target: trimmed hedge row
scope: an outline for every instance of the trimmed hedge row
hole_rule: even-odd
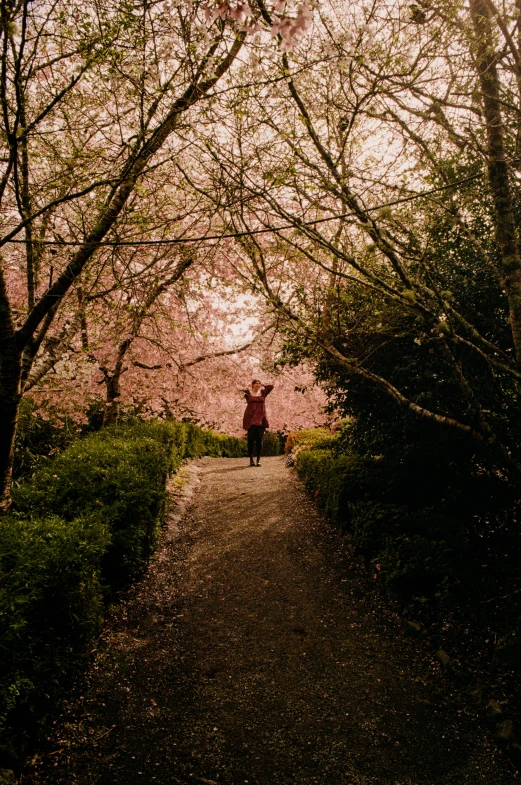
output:
[[[128,429],[122,434],[111,429],[79,440],[36,473],[33,480],[20,485],[13,494],[17,512],[25,517],[36,515],[41,519],[56,515],[67,522],[72,522],[80,515],[93,516],[100,520],[110,534],[110,541],[100,562],[102,582],[113,589],[125,584],[137,575],[154,549],[165,498],[165,482],[172,463],[167,444],[154,437],[155,428],[150,428],[150,436],[144,436],[142,428]]]
[[[30,475],[77,439],[79,435],[79,426],[67,418],[59,423],[44,419],[38,411],[35,402],[29,397],[24,397],[21,403],[18,416],[13,473],[15,484],[22,478]]]
[[[323,449],[332,447],[338,436],[332,434],[326,427],[316,427],[318,428],[304,429],[298,431],[290,432],[286,440],[285,449],[286,454],[292,452],[295,456],[300,450],[307,449]]]
[[[451,578],[452,560],[458,549],[465,521],[458,516],[452,517],[440,506],[413,508],[406,503],[393,475],[381,459],[339,453],[326,449],[305,449],[297,453],[295,465],[298,475],[315,498],[319,507],[339,526],[342,534],[349,533],[352,543],[376,565],[379,578],[407,602],[413,599],[422,602],[428,597],[440,598],[445,595]],[[446,539],[450,532],[450,544]]]
[[[329,449],[310,449],[299,450],[296,457],[296,469],[306,488],[315,495],[319,507],[339,525],[342,531],[352,525],[352,512],[350,504],[374,498],[374,492],[383,479],[378,477],[378,462],[373,459],[344,454],[336,455]],[[377,489],[379,498],[382,491],[381,486]]]
[[[277,432],[266,431],[264,435],[262,453],[265,457],[282,455],[284,451],[284,440]]]
[[[31,480],[14,489],[14,510],[0,519],[0,766],[14,766],[20,761],[48,720],[61,694],[83,663],[103,619],[106,603],[114,592],[140,575],[156,545],[165,504],[167,474],[177,469],[183,459],[205,455],[235,457],[246,455],[245,441],[204,430],[190,423],[138,421],[118,427],[109,428],[82,438],[36,472]]]
[[[104,602],[99,565],[110,542],[110,532],[100,516],[80,517],[71,522],[55,517],[29,519],[10,516],[1,520],[0,533],[0,767],[13,767],[23,759],[38,731],[45,726],[61,691],[81,665],[94,635],[98,632],[104,613]]]

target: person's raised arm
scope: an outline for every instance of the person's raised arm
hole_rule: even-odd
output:
[[[268,385],[263,385],[263,395],[266,396],[274,389],[274,385],[266,384]]]

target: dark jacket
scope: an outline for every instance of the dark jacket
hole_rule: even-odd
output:
[[[247,431],[253,425],[261,425],[266,428],[270,427],[266,415],[265,400],[266,396],[272,391],[274,385],[267,385],[261,389],[260,395],[255,396],[247,389],[245,396],[247,404],[243,419],[243,429]]]

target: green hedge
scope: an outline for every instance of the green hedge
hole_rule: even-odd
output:
[[[58,423],[44,418],[38,411],[35,402],[29,397],[25,397],[21,403],[19,412],[15,446],[15,453],[13,473],[16,482],[19,478],[28,476],[58,453],[62,451],[74,441],[79,436],[79,427],[69,418],[65,418]]]
[[[57,517],[28,519],[11,515],[1,520],[0,534],[0,749],[3,765],[10,767],[19,761],[40,729],[45,725],[59,692],[77,670],[101,624],[104,607],[99,565],[110,540],[108,528],[98,516],[83,517],[67,522]]]
[[[376,565],[379,579],[408,602],[411,598],[442,597],[446,593],[451,577],[453,562],[459,550],[461,536],[465,521],[458,517],[452,518],[443,507],[412,507],[398,490],[390,468],[377,458],[341,454],[325,449],[307,449],[297,453],[295,466],[298,474],[321,508],[339,527],[342,533],[349,533],[353,545]]]
[[[162,443],[169,449],[171,457],[171,470],[175,470],[184,459],[206,456],[219,457],[247,457],[247,445],[246,440],[232,437],[209,430],[204,429],[199,426],[189,422],[163,421],[148,421],[136,420],[130,423],[112,428],[105,429],[98,434],[110,439],[114,433],[124,435],[128,433],[135,435],[140,434],[151,437]]]
[[[262,454],[267,457],[280,455],[284,452],[283,441],[278,433],[269,431],[266,431],[263,438],[263,443]]]
[[[110,543],[102,560],[102,580],[112,588],[117,588],[138,575],[156,544],[159,523],[165,499],[165,482],[171,463],[168,446],[152,436],[146,437],[129,429],[124,436],[110,429],[79,440],[35,474],[32,480],[21,485],[13,494],[16,508],[25,515],[36,513],[38,517],[56,515],[67,521],[72,521],[79,515],[96,515],[110,533]]]
[[[313,449],[322,449],[331,448],[338,438],[336,434],[332,434],[330,430],[324,427],[318,427],[310,429],[304,429],[289,433],[285,445],[285,453],[292,452],[296,454],[302,450]]]
[[[351,506],[355,501],[380,499],[385,493],[385,479],[380,469],[379,462],[375,459],[343,454],[337,455],[329,449],[310,449],[299,451],[296,457],[296,468],[307,489],[314,494],[320,508],[335,520],[343,529],[351,524],[352,513]]]
[[[23,757],[82,663],[102,622],[107,598],[141,574],[156,544],[164,508],[168,473],[177,469],[184,458],[206,455],[230,457],[246,456],[246,441],[207,431],[190,423],[136,421],[117,427],[110,427],[80,439],[35,472],[31,480],[14,489],[14,511],[0,519],[0,766],[13,766]]]

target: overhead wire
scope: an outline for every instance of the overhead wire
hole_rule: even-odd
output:
[[[35,239],[31,241],[13,238],[5,241],[5,244],[25,244],[29,242],[42,246],[66,246],[79,247],[84,245],[99,247],[104,247],[170,245],[178,245],[188,243],[196,243],[235,238],[263,234],[280,232],[289,229],[316,225],[353,216],[351,212],[305,221],[296,217],[293,223],[272,227],[234,232],[197,236],[199,237],[184,237],[164,239],[140,240],[112,240],[90,241],[86,239],[82,241],[50,240]],[[481,172],[440,187],[393,200],[389,202],[372,207],[364,208],[364,213],[371,213],[432,195],[466,183],[482,177],[483,173]]]

